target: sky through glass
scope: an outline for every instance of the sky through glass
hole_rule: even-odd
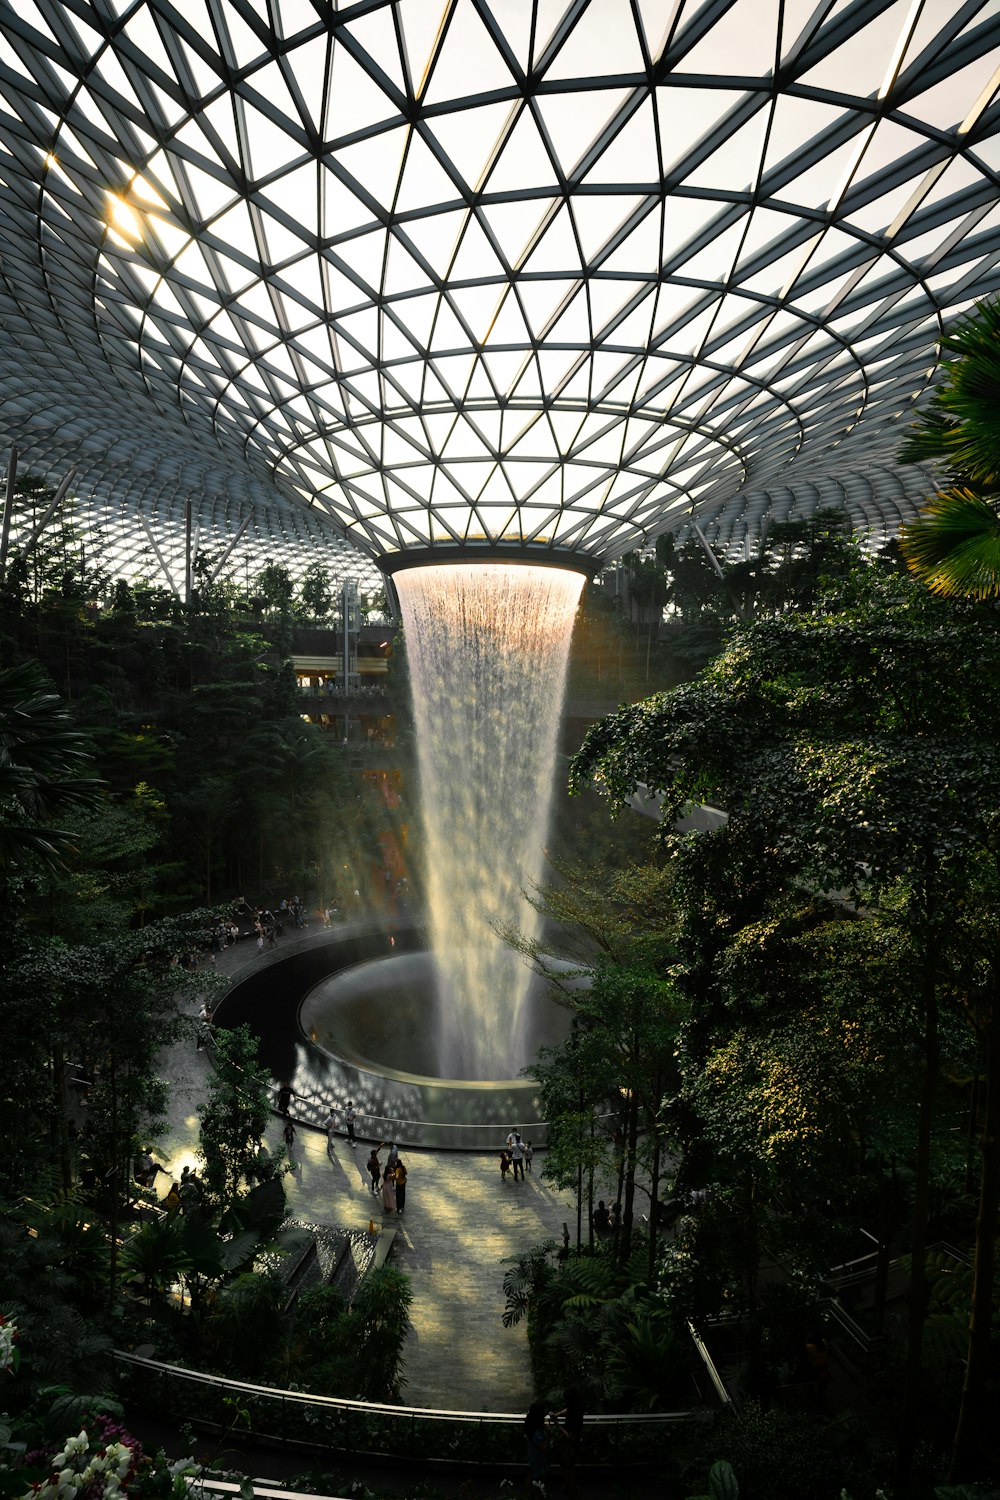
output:
[[[22,0],[0,7],[0,210],[3,431],[32,466],[57,478],[74,461],[79,487],[171,526],[190,495],[207,531],[231,531],[252,504],[280,536],[308,546],[325,520],[368,555],[489,540],[615,556],[695,519],[724,550],[755,540],[767,512],[783,517],[840,499],[860,525],[890,531],[928,489],[926,475],[897,470],[891,455],[933,373],[942,327],[1000,284],[1000,8],[994,0],[365,0],[340,7],[316,0]]]

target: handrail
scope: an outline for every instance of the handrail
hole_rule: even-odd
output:
[[[112,1351],[119,1395],[133,1405],[148,1405],[177,1423],[190,1422],[225,1436],[238,1429],[241,1438],[315,1454],[333,1453],[352,1458],[398,1457],[409,1463],[428,1461],[449,1466],[496,1467],[510,1464],[512,1438],[522,1432],[523,1413],[455,1411],[372,1402],[267,1387],[170,1365],[123,1351]],[[702,1403],[687,1410],[620,1414],[604,1413],[586,1416],[586,1465],[639,1469],[659,1463],[665,1433],[679,1430],[697,1415]]]
[[[166,1363],[118,1349],[112,1351],[112,1363],[120,1363],[186,1382],[264,1398],[296,1403],[325,1410],[395,1417],[406,1417],[433,1422],[453,1422],[503,1426],[524,1424],[524,1413],[470,1411],[406,1406],[402,1404],[370,1402],[352,1398],[327,1396],[252,1383]],[[607,1413],[589,1414],[583,1418],[588,1427],[618,1427],[636,1425],[668,1425],[687,1420],[688,1412]]]

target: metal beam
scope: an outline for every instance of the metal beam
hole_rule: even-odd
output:
[[[145,533],[156,558],[170,588],[176,597],[181,598],[180,593],[158,544],[146,519],[141,513],[137,513],[137,517]]]
[[[57,488],[52,500],[40,519],[36,523],[27,538],[19,545],[10,558],[11,564],[30,551],[46,528],[63,500],[76,474],[76,466],[71,466]]]
[[[17,473],[17,450],[16,445],[11,446],[7,475],[2,525],[0,532],[0,575],[5,570],[13,509],[13,499]]]

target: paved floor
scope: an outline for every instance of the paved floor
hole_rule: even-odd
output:
[[[534,1172],[524,1183],[501,1180],[495,1157],[407,1149],[402,1153],[408,1169],[406,1212],[390,1218],[398,1233],[389,1258],[410,1275],[414,1296],[403,1399],[410,1406],[523,1413],[533,1397],[524,1327],[502,1328],[504,1262],[545,1239],[560,1237],[564,1221],[574,1224],[574,1200],[541,1180],[544,1153],[535,1153]],[[382,1224],[381,1200],[371,1194],[365,1164],[369,1149],[362,1141],[355,1150],[340,1138],[328,1157],[326,1136],[300,1127],[293,1155],[297,1170],[284,1179],[291,1213],[308,1221],[348,1227]],[[163,1074],[172,1086],[168,1129],[157,1145],[156,1156],[175,1178],[185,1163],[197,1164],[198,1110],[211,1065],[204,1052],[197,1052],[193,1034],[163,1055]],[[218,969],[228,974],[256,960],[246,940],[217,958]],[[272,1149],[281,1144],[281,1124],[273,1118],[266,1141]],[[165,1193],[168,1178],[157,1178]]]

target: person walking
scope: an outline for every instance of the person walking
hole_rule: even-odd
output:
[[[382,1179],[382,1187],[383,1207],[386,1212],[394,1213],[396,1209],[395,1170],[387,1166]]]
[[[397,1214],[404,1213],[406,1198],[406,1187],[408,1174],[405,1164],[398,1158],[394,1171]]]
[[[345,1120],[349,1145],[356,1148],[357,1144],[355,1129],[356,1114],[352,1100],[349,1099],[345,1113]]]
[[[367,1162],[367,1168],[371,1178],[371,1190],[374,1194],[378,1194],[381,1178],[381,1165],[378,1153],[379,1148],[374,1145]]]

